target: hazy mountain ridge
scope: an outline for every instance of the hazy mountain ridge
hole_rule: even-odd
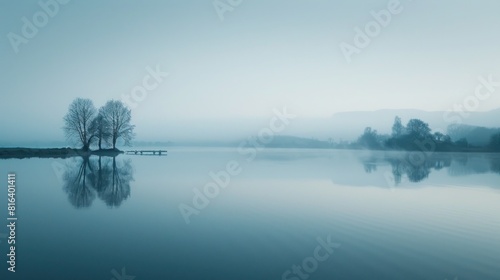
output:
[[[467,139],[470,144],[477,146],[481,146],[488,145],[491,140],[491,136],[495,134],[500,133],[500,128],[490,128],[478,126],[464,125],[460,125],[456,124],[448,126],[448,134],[453,140],[457,140],[463,138]]]

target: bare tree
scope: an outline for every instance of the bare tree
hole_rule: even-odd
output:
[[[135,126],[131,124],[131,110],[126,107],[121,101],[113,100],[109,100],[100,111],[103,117],[110,127],[111,141],[114,150],[116,147],[116,143],[119,138],[124,139],[125,145],[129,145],[134,135],[133,131]]]
[[[111,128],[109,123],[105,117],[103,115],[103,109],[102,107],[99,111],[98,115],[92,120],[90,130],[92,134],[96,139],[97,137],[97,144],[100,151],[102,148],[102,143],[109,144],[109,143],[111,136]]]
[[[91,127],[91,123],[94,119],[96,114],[96,109],[90,99],[77,98],[71,103],[69,107],[68,112],[64,118],[65,124],[63,128],[67,138],[71,140],[81,144],[83,150],[88,151],[94,134],[90,131]]]

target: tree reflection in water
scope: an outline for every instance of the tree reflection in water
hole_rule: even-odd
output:
[[[401,183],[403,177],[405,174],[410,182],[420,182],[427,178],[430,174],[432,169],[439,170],[445,167],[450,167],[451,161],[447,159],[432,158],[428,158],[419,160],[412,159],[409,154],[402,158],[387,158],[387,160],[391,165],[394,178],[396,185]]]
[[[92,187],[90,182],[87,178],[90,173],[90,162],[89,157],[83,157],[74,160],[75,164],[74,163],[71,169],[69,163],[66,167],[66,170],[63,176],[64,184],[63,188],[68,195],[69,200],[72,205],[78,208],[90,207],[92,203],[96,196],[94,189]]]
[[[500,158],[495,158],[491,160],[491,170],[496,173],[500,174]]]
[[[123,201],[129,197],[131,192],[130,183],[133,179],[133,171],[130,160],[120,160],[115,157],[80,157],[73,158],[71,162],[67,163],[65,172],[63,176],[64,184],[63,189],[68,195],[69,200],[72,205],[77,208],[85,208],[91,206],[96,196],[105,202],[108,207],[119,207]]]
[[[406,152],[402,153],[376,153],[370,156],[361,158],[366,173],[371,173],[377,170],[377,165],[382,165],[387,162],[391,165],[391,169],[395,185],[400,185],[405,176],[409,182],[417,183],[427,179],[433,170],[439,170],[446,169],[450,176],[460,176],[472,174],[479,174],[492,172],[500,174],[500,155],[465,153],[436,153],[428,155],[423,153]]]

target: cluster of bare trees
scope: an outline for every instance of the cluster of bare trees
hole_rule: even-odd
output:
[[[72,102],[64,119],[65,124],[63,128],[68,139],[82,146],[83,150],[88,151],[92,145],[96,145],[101,150],[103,145],[110,146],[115,150],[118,139],[122,139],[127,146],[134,136],[134,125],[131,124],[131,110],[124,105],[122,101],[112,100],[108,101],[104,106],[99,109],[95,107],[90,99],[77,98]]]

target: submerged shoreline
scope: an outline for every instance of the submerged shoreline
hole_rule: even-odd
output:
[[[109,156],[113,157],[125,152],[117,149],[112,149],[90,150],[86,151],[82,149],[66,148],[30,148],[16,147],[14,148],[0,148],[0,159],[10,159],[15,158],[19,159],[30,158],[58,158],[81,157],[85,157],[93,155],[104,156]]]

